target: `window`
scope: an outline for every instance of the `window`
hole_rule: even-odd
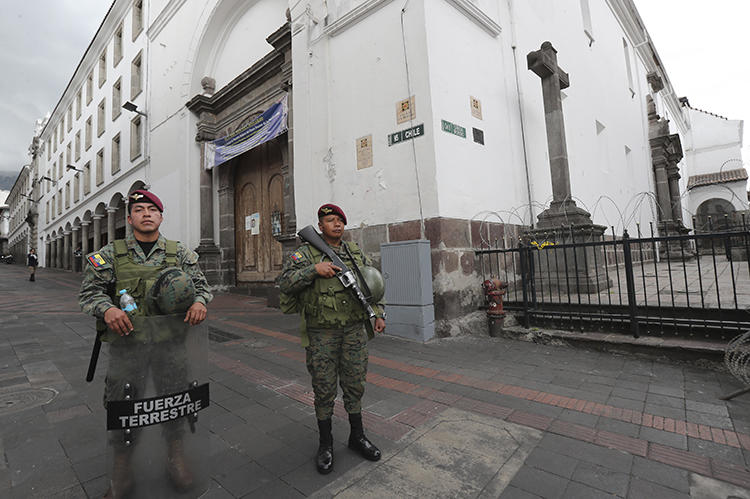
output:
[[[101,99],[103,100],[99,103],[98,109],[97,120],[97,137],[101,136],[105,130],[105,103],[106,105],[105,99]]]
[[[593,32],[589,0],[580,0],[581,11],[584,31],[589,40],[589,47],[594,41]]]
[[[131,121],[130,140],[130,160],[132,161],[138,157],[141,153],[141,117],[137,116]]]
[[[90,192],[91,167],[91,163],[87,162],[84,166],[84,180],[83,178],[84,185],[83,187],[84,195],[88,195]]]
[[[88,75],[86,83],[86,103],[87,105],[91,103],[93,98],[93,71]]]
[[[76,133],[75,138],[75,159],[76,161],[80,160],[81,154],[81,133],[79,129]]]
[[[73,119],[72,118],[72,104],[71,104],[68,109],[67,116],[67,132],[71,131]]]
[[[63,154],[60,154],[58,164],[58,179],[62,178],[63,175],[65,170],[63,162]]]
[[[118,133],[112,140],[111,163],[111,170],[112,176],[120,171],[120,134]]]
[[[91,149],[92,141],[92,116],[88,116],[90,117],[86,120],[85,127],[85,150]]]
[[[142,0],[138,0],[133,4],[132,17],[132,41],[136,40],[143,28],[143,4]]]
[[[112,102],[112,120],[114,121],[121,113],[121,78],[117,78],[119,79],[114,83],[113,87]]]
[[[52,148],[52,143],[51,139],[48,139],[47,145],[46,150],[47,148],[47,161],[49,161],[51,160]]]
[[[57,213],[58,215],[62,214],[62,203],[63,201],[62,190],[59,190],[57,194]]]
[[[123,28],[121,23],[115,32],[114,36],[113,45],[113,67],[116,67],[122,58],[123,54],[123,43]]]
[[[55,217],[56,196],[57,195],[53,195],[52,198],[52,219],[56,218]]]
[[[67,144],[66,151],[66,165],[72,163],[72,145],[70,142]]]
[[[73,194],[74,198],[74,203],[78,203],[80,199],[80,173],[76,173],[74,179],[74,190]]]
[[[99,74],[98,82],[98,86],[101,88],[106,81],[107,73],[106,48],[105,51],[100,55],[98,67],[98,76]]]
[[[50,220],[50,203],[49,199],[46,203],[45,214],[45,219],[48,224]]]
[[[65,192],[65,208],[68,209],[70,208],[70,181],[66,181]]]
[[[104,149],[102,148],[97,152],[96,161],[96,185],[98,186],[102,184],[104,179],[103,180],[104,156]]]
[[[81,117],[82,101],[82,91],[83,90],[79,89],[76,99],[76,119],[78,119]]]
[[[142,52],[140,52],[134,59],[131,64],[131,88],[130,97],[132,101],[135,97],[141,93],[142,87],[142,66],[141,59]]]
[[[626,66],[627,77],[628,81],[628,87],[632,97],[636,96],[635,95],[633,80],[633,76],[631,63],[630,50],[627,42],[623,37],[623,45],[624,55]]]
[[[58,129],[58,133],[59,143],[62,144],[64,139],[64,115],[63,115],[60,123]]]
[[[57,141],[56,132],[53,132],[52,142],[53,146],[53,152],[57,153]]]
[[[45,182],[47,187],[46,188],[46,193],[49,193],[50,191],[50,186],[51,182],[50,181],[46,181],[48,182]],[[51,178],[50,174],[50,170],[48,169],[46,173],[47,178]],[[52,166],[53,170],[51,171],[54,171],[54,165]]]

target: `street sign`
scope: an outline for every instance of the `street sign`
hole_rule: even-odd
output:
[[[389,134],[388,139],[388,144],[389,146],[424,135],[424,124],[421,124],[414,127],[409,128],[395,133]]]
[[[462,138],[466,138],[466,130],[465,128],[445,120],[441,120],[441,127],[443,131],[453,134]]]

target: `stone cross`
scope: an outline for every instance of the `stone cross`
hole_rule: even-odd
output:
[[[550,164],[553,196],[553,203],[562,203],[571,200],[571,191],[568,159],[563,116],[561,90],[569,86],[568,74],[557,65],[557,52],[549,41],[545,41],[541,46],[541,50],[530,52],[527,56],[528,68],[540,77],[542,81],[543,98]]]

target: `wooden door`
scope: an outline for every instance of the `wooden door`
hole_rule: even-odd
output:
[[[283,212],[283,185],[281,172],[282,158],[279,142],[275,140],[257,147],[240,156],[235,175],[235,229],[237,282],[273,281],[280,272],[282,265],[282,245],[272,236],[272,215],[275,211]]]

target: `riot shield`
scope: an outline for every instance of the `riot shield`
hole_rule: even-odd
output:
[[[109,363],[105,388],[108,450],[107,469],[113,497],[164,498],[196,498],[207,490],[209,483],[208,468],[208,425],[200,411],[209,405],[208,369],[207,365],[208,339],[206,325],[191,326],[184,322],[184,314],[132,318],[134,332],[109,344]]]

